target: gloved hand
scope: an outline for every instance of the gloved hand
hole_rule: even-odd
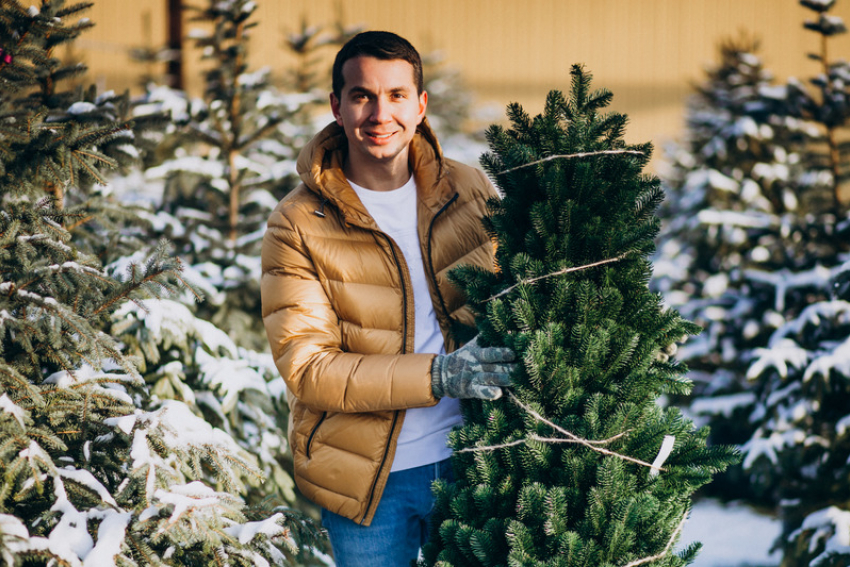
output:
[[[511,385],[509,375],[517,365],[514,361],[516,356],[511,349],[504,347],[482,347],[478,345],[477,337],[458,350],[448,355],[438,355],[434,360],[431,367],[432,389],[435,397],[472,398],[495,400],[502,396],[502,388]]]

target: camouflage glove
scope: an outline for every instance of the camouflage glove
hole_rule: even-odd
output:
[[[509,375],[516,366],[514,353],[508,347],[479,347],[476,337],[463,347],[448,355],[437,355],[431,366],[432,388],[435,397],[472,398],[495,400],[502,396],[502,388],[511,385]]]

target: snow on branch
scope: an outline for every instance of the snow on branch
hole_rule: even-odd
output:
[[[744,276],[750,280],[773,286],[775,290],[775,310],[781,313],[785,308],[785,298],[789,290],[797,288],[814,287],[821,289],[829,289],[830,283],[833,277],[846,268],[846,263],[831,269],[819,265],[810,270],[795,273],[785,269],[772,272],[767,272],[759,270],[745,270]]]
[[[500,292],[484,300],[482,303],[485,303],[507,294],[520,285],[534,283],[541,280],[560,275],[613,263],[621,261],[628,257],[629,253],[627,252],[616,257],[596,262],[590,264],[562,269],[548,274],[532,278],[524,279],[506,288]]]
[[[697,217],[700,223],[707,225],[712,225],[764,229],[779,226],[781,220],[775,215],[754,211],[740,212],[728,210],[709,209],[705,209],[698,212]]]
[[[832,371],[837,371],[845,376],[850,376],[850,337],[833,350],[817,357],[812,362],[807,368],[803,377],[803,381],[807,382],[814,376],[819,375],[828,380]]]
[[[497,175],[504,175],[524,168],[559,159],[581,159],[591,157],[613,155],[629,155],[644,156],[646,153],[635,150],[602,150],[604,151],[586,152],[573,154],[555,155],[514,167],[497,173]]]
[[[787,537],[789,541],[793,541],[804,531],[810,530],[815,532],[811,541],[825,542],[824,551],[809,564],[814,565],[822,564],[839,554],[846,554],[850,544],[847,535],[850,524],[850,512],[835,506],[830,506],[812,513],[807,516],[800,527]]]
[[[775,331],[771,336],[768,343],[768,348],[777,348],[788,336],[799,335],[806,325],[819,326],[823,320],[835,320],[843,324],[850,322],[850,302],[842,300],[832,300],[819,302],[806,306],[796,318],[784,324]]]

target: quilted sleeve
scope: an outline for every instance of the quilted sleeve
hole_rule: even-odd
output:
[[[319,411],[348,412],[366,412],[431,406],[437,403],[430,386],[430,369],[434,354],[360,354],[343,351],[339,321],[296,225],[278,208],[271,217],[263,240],[261,288],[262,302],[262,316],[276,365],[292,394],[305,404]]]

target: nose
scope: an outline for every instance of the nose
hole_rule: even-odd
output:
[[[384,123],[390,120],[390,106],[389,102],[381,99],[382,98],[377,98],[373,105],[372,112],[370,117],[373,122],[378,123]]]

